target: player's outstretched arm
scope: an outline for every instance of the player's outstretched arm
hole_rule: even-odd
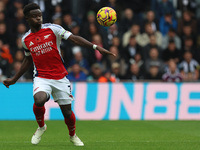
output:
[[[3,81],[3,83],[8,89],[10,85],[15,84],[18,79],[25,73],[32,64],[32,57],[30,56],[25,56],[24,60],[23,61],[22,65],[19,71],[20,72],[18,72],[11,78],[9,78]]]
[[[73,35],[74,34],[70,35],[68,39],[74,43],[74,44],[79,45],[85,47],[92,48],[98,50],[101,54],[105,55],[103,54],[113,55],[111,56],[116,56],[116,55],[103,48],[99,46],[95,45],[87,40],[79,36]]]

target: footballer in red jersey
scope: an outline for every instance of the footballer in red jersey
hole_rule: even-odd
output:
[[[22,41],[23,46],[25,50],[25,57],[21,67],[19,71],[14,76],[3,81],[3,83],[7,88],[11,85],[16,83],[19,78],[24,74],[33,63],[34,67],[33,93],[34,99],[33,111],[35,115],[36,120],[39,126],[36,131],[32,137],[31,142],[33,144],[37,144],[40,142],[42,134],[46,131],[47,127],[44,121],[45,108],[44,105],[52,94],[54,101],[58,103],[62,112],[66,124],[68,128],[70,137],[70,141],[76,146],[84,146],[84,144],[78,137],[75,132],[76,127],[75,124],[76,119],[74,114],[71,108],[71,104],[73,97],[71,94],[71,88],[70,83],[66,76],[68,74],[61,55],[60,49],[61,39],[72,41],[74,44],[97,50],[102,54],[106,54],[115,56],[114,54],[99,46],[95,45],[90,42],[79,36],[74,35],[70,32],[65,30],[61,26],[53,24],[42,24],[42,13],[39,6],[34,3],[30,3],[24,7],[24,14],[27,21],[31,29],[23,36]]]

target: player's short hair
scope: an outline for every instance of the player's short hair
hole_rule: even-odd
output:
[[[25,16],[32,10],[36,9],[40,9],[40,6],[38,4],[34,3],[30,3],[28,4],[24,7],[23,12]]]

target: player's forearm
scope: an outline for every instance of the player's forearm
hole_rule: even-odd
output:
[[[94,44],[83,38],[79,36],[73,35],[72,36],[71,35],[69,39],[74,43],[74,44],[85,47],[89,48],[93,48],[93,46]]]
[[[30,56],[26,57],[25,57],[22,63],[22,65],[19,71],[14,75],[13,80],[17,81],[29,68],[32,64],[32,57]]]

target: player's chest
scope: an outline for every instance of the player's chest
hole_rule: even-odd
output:
[[[39,56],[40,56],[47,53],[51,52],[56,46],[56,37],[54,33],[50,30],[42,30],[42,31],[35,33],[32,34],[27,38],[26,43],[27,48],[29,49],[32,54],[32,55]]]
[[[27,38],[25,43],[28,49],[33,53],[45,48],[53,46],[55,43],[56,45],[56,37],[54,33],[49,29],[45,29],[47,30],[42,30],[38,32],[34,33],[33,33]]]

